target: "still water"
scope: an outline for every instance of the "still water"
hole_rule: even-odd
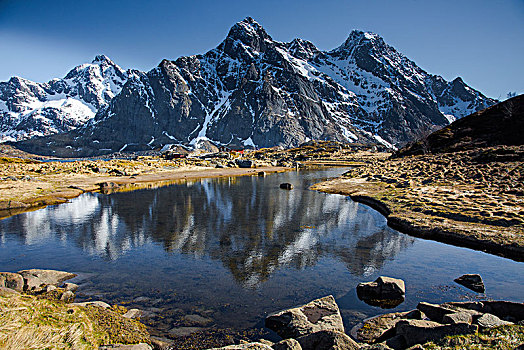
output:
[[[486,294],[481,297],[524,301],[524,264],[475,251],[411,237],[387,227],[385,219],[377,212],[344,196],[308,191],[309,186],[324,179],[340,175],[345,169],[333,169],[282,173],[263,177],[241,177],[197,180],[158,188],[108,194],[87,193],[67,203],[17,215],[0,221],[0,272],[34,268],[57,269],[79,273],[74,282],[80,285],[77,300],[99,300],[140,308],[148,312],[145,322],[161,333],[168,334],[181,326],[212,327],[242,329],[261,326],[266,313],[300,304],[330,294],[335,295],[347,328],[363,318],[386,312],[378,307],[369,306],[357,299],[355,289],[359,282],[373,280],[380,275],[402,278],[406,283],[406,301],[392,311],[413,309],[419,301],[438,302],[479,298],[477,294],[454,283],[453,279],[465,273],[480,273],[486,285]],[[295,188],[290,191],[278,189],[281,182],[291,182]]]

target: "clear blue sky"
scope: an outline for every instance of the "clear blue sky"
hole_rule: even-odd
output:
[[[413,0],[400,1],[386,0],[279,0],[237,1],[215,0],[172,1],[66,0],[0,0],[0,81],[4,81],[15,75],[40,82],[63,76],[74,66],[91,61],[96,54],[104,53],[123,68],[150,70],[164,58],[175,59],[180,56],[203,53],[216,46],[222,41],[233,24],[249,15],[262,24],[274,40],[287,41],[297,37],[312,41],[319,49],[328,50],[339,46],[353,29],[372,31],[382,36],[386,41],[430,73],[438,74],[449,80],[460,76],[470,85],[491,97],[504,98],[509,91],[524,93],[524,0],[443,0],[439,1]]]

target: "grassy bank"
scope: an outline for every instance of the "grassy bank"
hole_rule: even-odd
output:
[[[0,348],[5,349],[97,349],[99,345],[112,344],[134,344],[144,342],[149,342],[149,335],[146,330],[145,326],[136,321],[122,317],[123,309],[116,307],[105,309],[94,306],[83,307],[36,297],[37,296],[12,293],[0,296]]]

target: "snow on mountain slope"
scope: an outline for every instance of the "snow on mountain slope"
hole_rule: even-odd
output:
[[[459,78],[449,82],[440,77],[428,73],[390,46],[379,35],[354,30],[341,46],[330,51],[320,51],[309,41],[296,39],[288,43],[273,40],[259,23],[248,17],[231,28],[226,38],[215,48],[202,55],[181,57],[173,61],[165,60],[149,72],[133,72],[130,77],[108,107],[100,109],[94,119],[64,137],[26,143],[24,147],[33,152],[45,152],[49,144],[58,149],[66,144],[73,150],[70,156],[94,154],[107,151],[150,149],[175,143],[188,145],[208,140],[217,144],[242,146],[269,147],[277,145],[292,147],[312,139],[333,140],[347,142],[380,143],[389,147],[398,147],[470,113],[488,107],[496,102],[468,86]]]
[[[69,131],[83,125],[94,117],[97,111],[106,107],[114,96],[118,94],[127,80],[129,73],[123,70],[103,54],[95,57],[92,63],[78,66],[73,69],[62,79],[54,79],[46,83],[37,83],[17,77],[13,77],[7,82],[0,82],[0,142],[25,140],[37,136],[42,136]]]

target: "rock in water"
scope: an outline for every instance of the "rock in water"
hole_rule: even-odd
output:
[[[373,282],[367,282],[358,284],[357,289],[357,294],[360,299],[365,301],[368,300],[401,300],[403,301],[405,293],[405,284],[403,280],[389,277],[380,276]]]
[[[467,288],[479,293],[484,293],[485,291],[485,287],[482,279],[480,275],[476,274],[466,274],[459,277],[454,280],[455,282],[464,286]]]
[[[72,273],[61,271],[52,270],[34,269],[24,270],[17,272],[22,276],[24,280],[24,290],[39,290],[42,285],[57,285],[61,283],[66,280],[71,279],[77,275]]]
[[[314,300],[309,303],[302,306],[278,312],[270,315],[266,318],[265,323],[266,327],[274,331],[283,338],[296,338],[316,332],[326,330],[344,332],[344,328],[342,318],[338,306],[335,301],[333,296],[328,296]]]
[[[280,188],[282,189],[289,190],[293,189],[293,185],[289,183],[282,183],[281,185],[280,183]]]

